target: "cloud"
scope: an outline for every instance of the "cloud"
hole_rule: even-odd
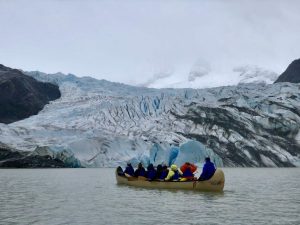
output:
[[[200,78],[206,75],[208,75],[211,70],[210,64],[206,62],[201,60],[198,60],[194,65],[189,73],[188,77],[188,81],[190,82],[194,81],[198,78]]]
[[[141,84],[140,86],[149,87],[153,85],[155,85],[156,82],[158,82],[163,79],[172,76],[172,73],[170,72],[160,72],[162,73],[157,73],[152,76],[154,77],[152,77],[146,81],[147,82]]]
[[[300,47],[300,16],[299,12],[300,1],[294,0],[255,0],[251,1],[241,0],[202,0],[146,1],[130,0],[100,1],[90,0],[86,1],[32,0],[22,1],[0,1],[0,25],[1,29],[0,42],[0,63],[25,70],[39,70],[44,72],[53,73],[59,71],[83,76],[87,75],[98,78],[134,84],[153,82],[158,79],[174,83],[189,75],[195,62],[199,57],[210,64],[210,72],[215,76],[207,76],[207,83],[230,80],[232,69],[239,66],[248,65],[257,65],[276,72],[281,73],[292,60],[299,57]],[[154,75],[159,71],[171,71],[176,76]],[[189,78],[197,79],[198,74]]]

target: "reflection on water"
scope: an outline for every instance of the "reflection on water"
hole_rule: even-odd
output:
[[[231,169],[224,169],[226,180],[224,192],[220,193],[208,192],[197,192],[189,190],[171,190],[147,189],[116,185],[113,169],[56,169],[0,170],[0,224],[300,224],[299,214],[300,210],[300,169],[295,168],[289,169],[251,169],[239,168]]]

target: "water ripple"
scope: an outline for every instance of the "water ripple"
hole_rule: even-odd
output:
[[[235,169],[224,169],[226,177],[225,189],[223,193],[196,192],[190,191],[146,189],[115,185],[114,169],[66,169],[0,170],[0,203],[0,225],[27,224],[61,225],[70,224],[300,224],[300,169]]]

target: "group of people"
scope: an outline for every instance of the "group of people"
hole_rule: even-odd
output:
[[[148,165],[147,170],[143,167],[142,163],[138,163],[138,167],[135,171],[131,164],[132,163],[128,163],[123,173],[124,176],[129,177],[143,177],[148,180],[153,181],[153,180],[168,181],[183,181],[198,180],[202,181],[210,179],[214,174],[216,169],[214,165],[211,161],[209,157],[207,157],[201,174],[199,178],[196,178],[194,175],[197,169],[197,166],[191,163],[187,162],[185,163],[179,168],[174,164],[170,166],[170,168],[163,164],[160,164],[155,168],[152,163]]]

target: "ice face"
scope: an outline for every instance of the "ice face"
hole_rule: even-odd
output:
[[[224,166],[223,165],[222,159],[210,149],[204,146],[204,145],[197,141],[190,140],[184,143],[179,147],[173,146],[168,146],[166,145],[162,146],[158,144],[154,144],[150,151],[150,163],[156,165],[164,163],[169,166],[171,166],[171,164],[175,164],[179,166],[183,165],[186,162],[201,164],[203,163],[206,157],[210,157],[212,162],[214,162],[216,166],[220,167]]]
[[[0,141],[12,147],[22,150],[34,150],[38,146],[47,146],[53,149],[62,149],[72,152],[77,159],[85,166],[98,167],[113,167],[131,161],[135,164],[141,161],[145,164],[152,163],[181,164],[187,161],[201,163],[207,155],[219,166],[241,166],[292,166],[298,164],[300,153],[299,141],[300,121],[300,84],[278,83],[270,85],[260,84],[252,84],[204,89],[153,89],[137,87],[90,78],[79,78],[73,75],[65,75],[61,74],[49,75],[36,72],[32,75],[41,80],[54,82],[58,83],[62,94],[61,98],[48,104],[38,115],[8,125],[0,124]]]
[[[206,157],[210,157],[212,162],[218,167],[222,167],[223,165],[222,159],[210,149],[206,147],[201,143],[197,141],[189,141],[185,143],[183,143],[180,147],[180,149],[177,157],[174,163],[177,165],[182,165],[186,162],[197,163],[197,164],[202,163],[204,162]]]

